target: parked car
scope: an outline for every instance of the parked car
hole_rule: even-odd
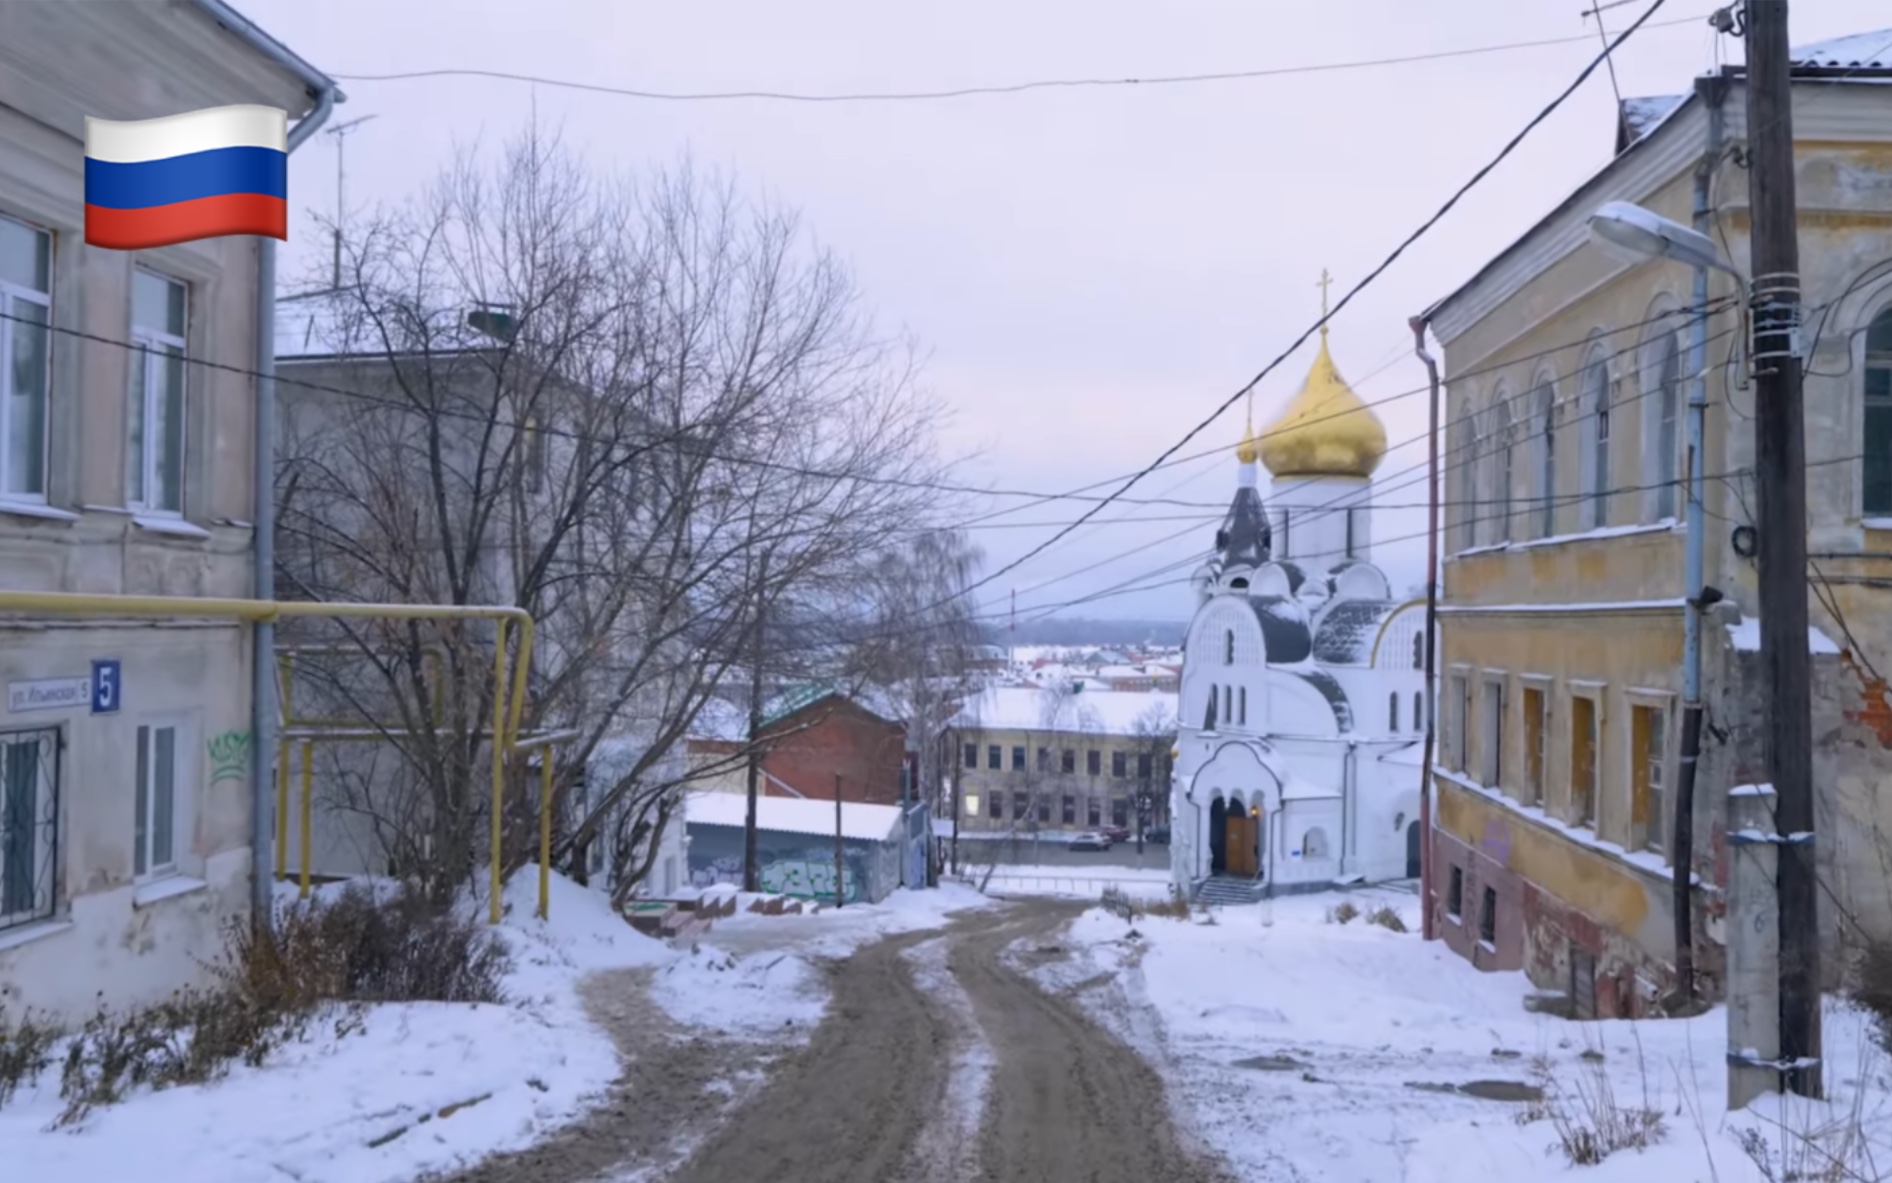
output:
[[[1112,838],[1106,833],[1089,832],[1075,835],[1067,846],[1070,851],[1109,851],[1113,844]]]
[[[1170,843],[1170,827],[1166,825],[1160,825],[1149,828],[1145,833],[1145,841],[1153,844],[1166,845]]]
[[[1111,825],[1102,828],[1101,833],[1113,844],[1128,842],[1132,837],[1132,831],[1126,827]]]

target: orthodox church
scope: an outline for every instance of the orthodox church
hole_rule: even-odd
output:
[[[1384,424],[1339,375],[1323,327],[1313,368],[1280,417],[1257,438],[1251,418],[1237,450],[1238,484],[1211,558],[1193,577],[1197,605],[1185,644],[1171,800],[1173,877],[1183,891],[1217,902],[1253,901],[1265,894],[1418,875],[1421,743],[1428,708],[1423,669],[1424,602],[1398,599],[1371,557],[1371,477],[1388,449]],[[1271,476],[1265,501],[1258,483],[1258,460]]]

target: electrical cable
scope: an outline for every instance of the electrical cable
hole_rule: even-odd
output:
[[[1373,59],[1181,75],[1112,78],[1106,77],[1035,80],[1017,83],[906,92],[863,92],[822,94],[753,90],[713,92],[662,92],[478,68],[450,68],[370,74],[334,73],[329,76],[344,82],[389,82],[449,78],[478,78],[660,102],[713,102],[751,100],[812,104],[953,100],[967,97],[1012,95],[1044,90],[1179,86],[1240,81],[1315,73],[1349,71],[1412,64],[1587,42],[1590,38],[1585,34]],[[1711,14],[1652,23],[1649,28],[1668,28],[1704,22]]]

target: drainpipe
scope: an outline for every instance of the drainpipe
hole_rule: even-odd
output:
[[[1685,565],[1684,709],[1682,739],[1670,842],[1677,1002],[1687,1008],[1696,994],[1692,931],[1693,813],[1702,724],[1702,616],[1708,605],[1704,595],[1704,553],[1705,525],[1703,458],[1706,404],[1708,268],[1696,267],[1693,274],[1692,301],[1696,311],[1691,330],[1688,357],[1686,477],[1688,482]],[[1722,103],[1727,89],[1726,77],[1719,74],[1696,79],[1696,90],[1707,105],[1707,143],[1693,180],[1693,223],[1697,231],[1712,232],[1711,192],[1720,154],[1723,125]]]
[[[275,326],[276,239],[258,238],[255,385],[253,432],[253,599],[274,600],[274,467],[276,431],[274,330]],[[277,727],[273,621],[259,620],[252,624],[252,694],[250,779],[252,818],[251,849],[251,903],[253,920],[268,925],[273,915],[274,766]],[[314,107],[288,132],[287,147],[291,154],[327,121],[336,103],[345,99],[335,82],[316,71],[221,0],[195,0],[200,10],[254,50],[296,76],[316,99]]]
[[[1355,789],[1357,771],[1357,741],[1349,740],[1343,759],[1343,793],[1341,805],[1341,829],[1336,878],[1345,878],[1353,817],[1351,804]]]
[[[1440,384],[1437,363],[1426,348],[1427,317],[1421,315],[1409,319],[1415,342],[1415,353],[1427,368],[1429,384],[1428,469],[1428,509],[1424,675],[1427,711],[1422,751],[1422,774],[1419,811],[1422,836],[1420,890],[1422,905],[1422,940],[1435,940],[1436,932],[1432,894],[1432,855],[1431,794],[1436,722],[1440,709],[1435,683],[1438,589]]]

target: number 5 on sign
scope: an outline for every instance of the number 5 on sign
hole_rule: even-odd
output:
[[[94,660],[92,667],[91,714],[115,713],[120,707],[120,662],[116,660]]]

